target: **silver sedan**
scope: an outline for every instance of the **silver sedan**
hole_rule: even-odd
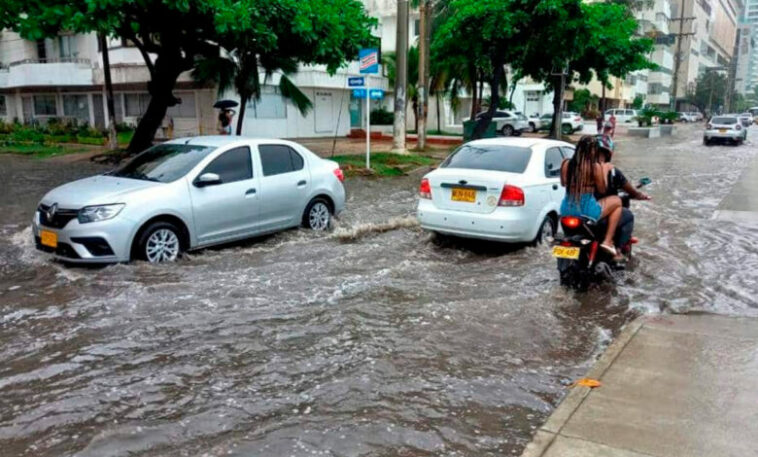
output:
[[[231,136],[210,136],[175,140],[152,147],[113,172],[72,182],[54,189],[43,197],[33,218],[33,231],[37,248],[67,262],[80,263],[102,263],[125,262],[136,258],[154,262],[174,261],[185,251],[275,232],[302,225],[315,230],[325,230],[330,226],[331,218],[345,208],[345,195],[342,172],[336,162],[322,159],[297,143],[280,140],[249,139]]]

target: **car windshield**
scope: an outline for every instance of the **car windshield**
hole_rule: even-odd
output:
[[[467,144],[460,147],[449,156],[442,164],[441,168],[477,169],[517,173],[523,173],[528,165],[532,152],[530,148],[513,146],[490,144]]]
[[[735,124],[737,123],[737,119],[733,117],[717,117],[712,119],[711,123],[714,124],[726,125],[731,124]]]
[[[110,173],[112,176],[152,181],[166,183],[174,181],[185,175],[213,150],[213,147],[184,144],[161,144],[153,147],[138,155],[122,167]]]

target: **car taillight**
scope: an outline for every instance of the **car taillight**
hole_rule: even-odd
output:
[[[334,174],[340,182],[344,182],[344,175],[343,171],[339,168],[337,168],[333,170],[333,172]]]
[[[574,120],[577,122],[581,122],[582,120],[582,118],[580,117],[576,117]]]
[[[419,189],[419,194],[421,198],[427,199],[431,199],[431,187],[428,179],[424,178],[421,182]]]
[[[561,222],[564,227],[567,228],[571,229],[575,229],[579,227],[581,223],[580,219],[577,217],[571,216],[561,217]]]
[[[525,202],[524,193],[522,189],[518,187],[510,185],[505,185],[502,190],[498,206],[512,207],[517,206],[524,206]]]

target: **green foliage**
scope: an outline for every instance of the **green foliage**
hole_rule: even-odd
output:
[[[594,95],[587,89],[579,89],[574,91],[573,100],[569,104],[569,111],[576,112],[582,114],[588,114],[590,110],[592,104],[598,103],[598,96]]]
[[[712,71],[706,71],[698,76],[695,83],[694,88],[689,89],[686,96],[688,102],[697,107],[700,111],[712,113],[720,108],[724,106],[728,84],[726,75],[720,72]]]
[[[642,109],[642,108],[644,104],[644,96],[640,94],[637,94],[633,100],[632,105],[632,109],[638,110]]]
[[[371,153],[371,166],[376,176],[387,177],[402,176],[408,172],[421,167],[427,167],[437,165],[440,161],[439,159],[413,154],[402,155],[391,153]],[[340,164],[345,173],[349,177],[359,175],[365,170],[365,156],[361,155],[342,155],[331,158]]]
[[[664,112],[660,112],[658,115],[659,118],[661,123],[669,124],[673,123],[679,119],[679,113],[674,111],[668,111]]]
[[[380,107],[371,111],[370,117],[370,121],[372,125],[392,125],[394,122],[394,113],[385,109],[384,107]]]

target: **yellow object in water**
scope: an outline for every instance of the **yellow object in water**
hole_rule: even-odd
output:
[[[596,388],[602,386],[601,382],[595,379],[587,378],[583,378],[576,381],[569,386],[570,387],[579,386],[583,386],[591,388]]]

